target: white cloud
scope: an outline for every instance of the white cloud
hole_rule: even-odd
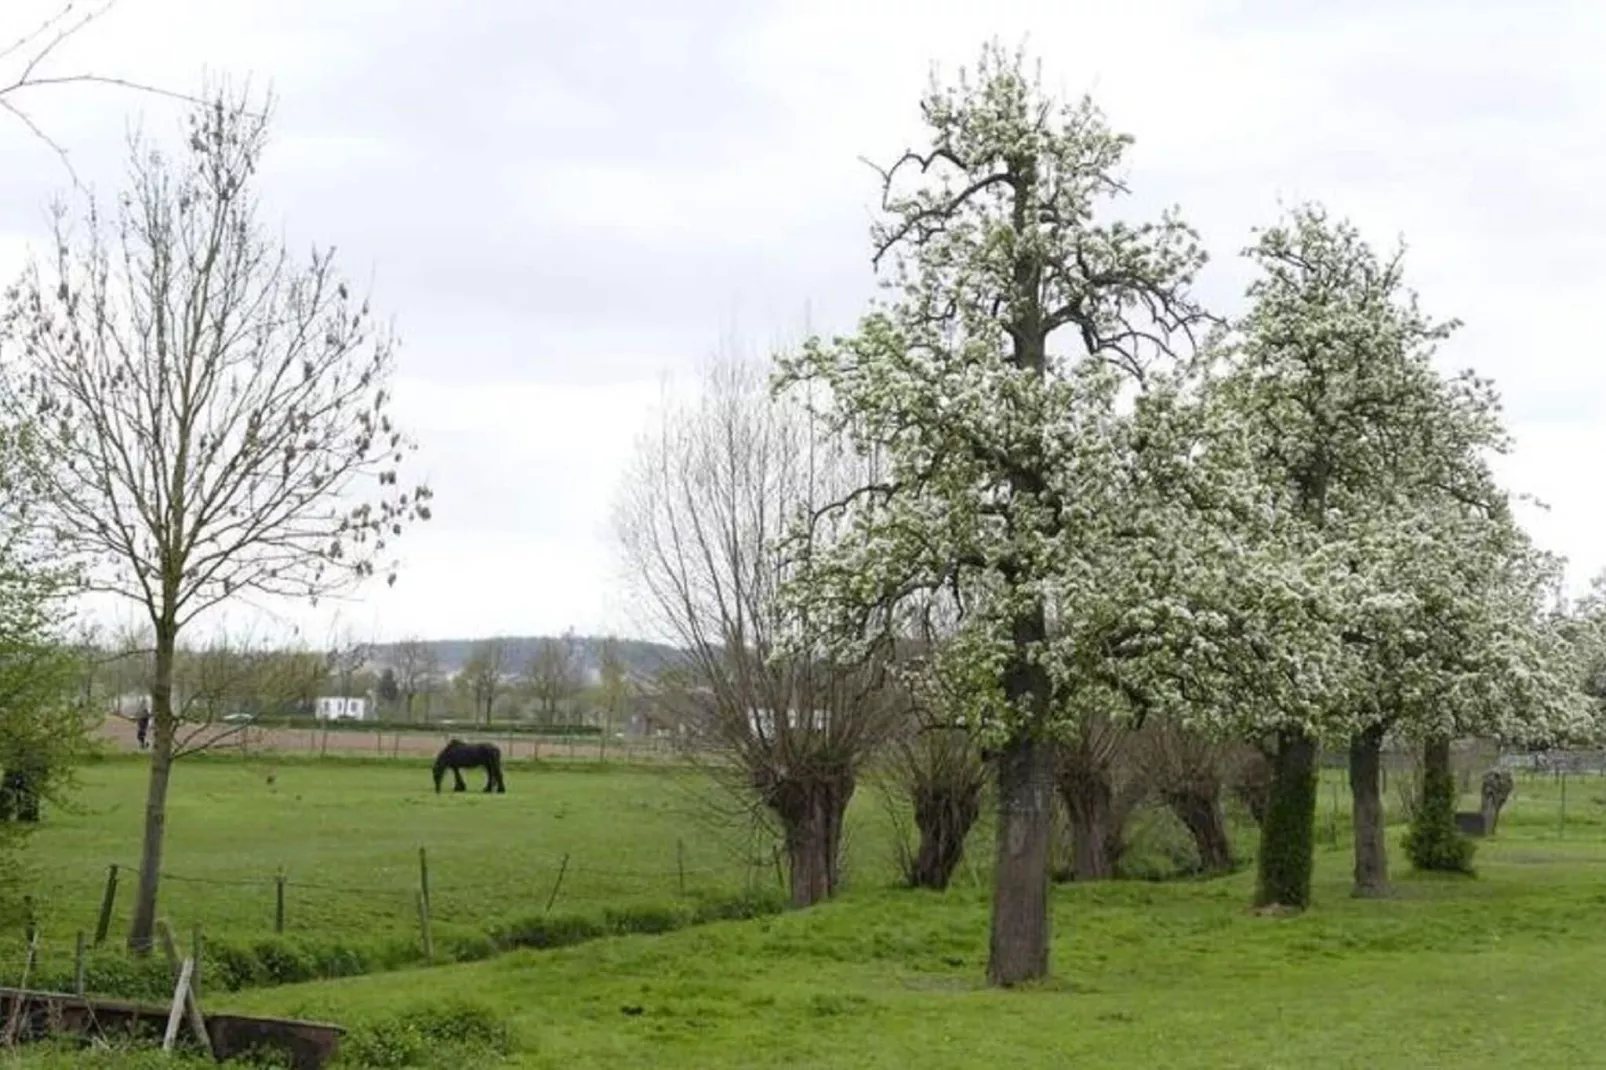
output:
[[[438,493],[437,519],[403,540],[404,577],[343,616],[385,636],[629,627],[628,607],[616,605],[607,506],[662,373],[692,366],[731,328],[757,348],[795,334],[807,306],[818,329],[846,328],[870,292],[865,229],[877,190],[861,155],[885,162],[918,133],[918,102],[934,60],[949,74],[993,34],[1043,57],[1046,84],[1070,96],[1091,90],[1117,127],[1132,132],[1133,212],[1178,201],[1217,255],[1202,289],[1224,311],[1235,305],[1244,278],[1234,254],[1283,201],[1314,197],[1356,220],[1380,246],[1408,237],[1411,278],[1431,313],[1467,320],[1442,354],[1446,367],[1474,366],[1501,384],[1519,442],[1501,473],[1554,506],[1530,521],[1537,538],[1572,557],[1576,582],[1606,566],[1592,459],[1606,454],[1606,363],[1594,357],[1590,316],[1606,277],[1598,251],[1606,242],[1606,87],[1594,55],[1606,34],[1606,6],[1586,2],[1318,3],[1313,0],[1011,0],[987,5],[933,0],[686,0],[670,9],[641,0],[602,0],[582,6],[295,0],[125,0],[60,63],[193,89],[204,69],[270,81],[281,99],[275,145],[263,173],[268,212],[294,239],[335,242],[351,275],[375,278],[378,306],[395,312],[404,339],[397,407],[424,446],[419,457]],[[141,108],[158,135],[178,112],[153,100],[82,88],[30,96],[28,105],[102,187],[116,178],[126,111]],[[59,163],[14,123],[0,122],[0,272],[14,269],[21,240],[42,233],[42,201],[66,182]],[[0,33],[49,0],[7,0]]]

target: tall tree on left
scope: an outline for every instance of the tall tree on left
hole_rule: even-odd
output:
[[[155,918],[175,733],[174,656],[180,633],[201,615],[231,598],[325,596],[383,570],[395,581],[388,546],[409,521],[429,518],[427,486],[404,488],[398,473],[412,447],[387,415],[395,342],[336,271],[330,250],[315,250],[303,261],[272,239],[258,218],[255,179],[268,133],[268,108],[223,89],[190,112],[179,151],[167,152],[137,136],[131,142],[127,185],[110,216],[88,198],[74,226],[66,209],[56,211],[53,255],[45,265],[33,262],[6,295],[0,396],[15,415],[33,417],[41,456],[37,471],[45,525],[63,559],[82,564],[87,589],[125,596],[147,612],[155,639],[151,696],[153,731],[140,877],[128,944],[148,952]]]

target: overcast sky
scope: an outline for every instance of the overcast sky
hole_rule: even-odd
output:
[[[1355,220],[1378,246],[1407,238],[1409,276],[1432,314],[1466,320],[1442,360],[1493,376],[1503,391],[1518,452],[1500,467],[1510,486],[1550,503],[1528,520],[1540,543],[1569,557],[1575,587],[1606,565],[1601,464],[1606,457],[1606,373],[1593,316],[1606,290],[1606,3],[1430,0],[1161,0],[946,3],[935,0],[477,0],[124,0],[62,51],[48,73],[89,71],[193,91],[208,73],[250,78],[278,95],[276,131],[261,181],[268,214],[295,243],[336,244],[346,272],[366,283],[403,335],[396,409],[420,443],[419,466],[436,490],[436,519],[404,538],[401,580],[341,608],[277,607],[274,620],[320,642],[336,627],[377,639],[638,630],[620,596],[608,512],[635,437],[668,375],[683,381],[724,337],[760,350],[803,329],[848,329],[872,290],[866,231],[876,183],[860,157],[889,160],[918,132],[917,104],[934,62],[950,73],[993,34],[1041,55],[1050,89],[1093,96],[1136,144],[1128,158],[1137,209],[1179,203],[1216,255],[1202,290],[1218,311],[1236,312],[1245,277],[1236,252],[1288,202],[1313,197]],[[118,182],[124,131],[136,116],[153,135],[176,130],[180,113],[161,101],[106,88],[64,86],[15,98],[70,154],[77,172],[103,190]],[[62,163],[19,122],[0,114],[0,277],[10,278],[45,227],[44,204],[68,182]],[[0,0],[0,41],[15,38],[56,5],[45,0]]]

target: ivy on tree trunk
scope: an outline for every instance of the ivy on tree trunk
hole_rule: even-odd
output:
[[[1475,844],[1460,832],[1454,820],[1458,795],[1451,764],[1449,737],[1437,736],[1424,743],[1421,794],[1411,826],[1405,839],[1405,848],[1414,868],[1418,870],[1472,874]]]
[[[1277,733],[1271,785],[1265,815],[1262,821],[1257,885],[1254,901],[1256,907],[1277,906],[1301,910],[1309,905],[1314,858],[1314,827],[1317,799],[1317,743],[1310,735],[1296,728],[1285,728]]]

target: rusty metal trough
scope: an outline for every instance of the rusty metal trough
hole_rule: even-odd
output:
[[[93,1039],[134,1039],[160,1043],[171,1009],[168,1005],[4,987],[0,987],[0,1022],[8,1022],[18,1013],[17,1040],[39,1040],[67,1035]],[[289,1055],[295,1070],[320,1070],[334,1055],[345,1030],[338,1025],[287,1019],[208,1013],[204,1021],[215,1057],[221,1062],[253,1050],[275,1049]]]

